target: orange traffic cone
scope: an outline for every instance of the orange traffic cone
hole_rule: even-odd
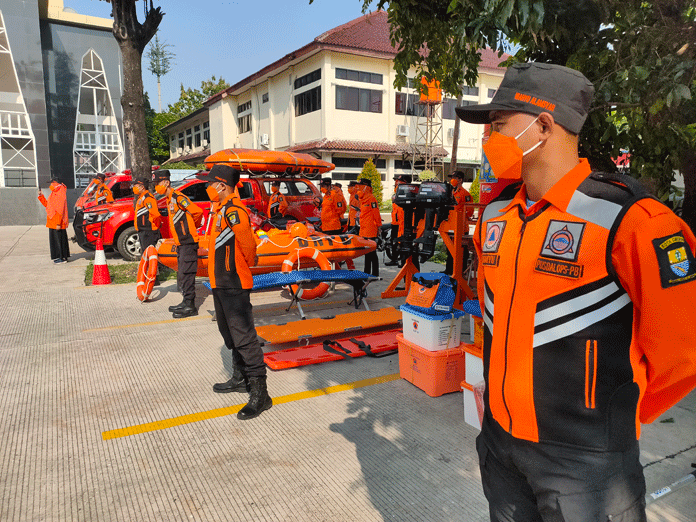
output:
[[[93,272],[92,285],[107,285],[111,283],[111,280],[107,265],[101,237],[98,237],[96,243],[96,249],[94,261]]]

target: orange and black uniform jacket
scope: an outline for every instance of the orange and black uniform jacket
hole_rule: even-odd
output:
[[[358,194],[356,193],[352,194],[349,202],[350,206],[349,211],[349,226],[352,227],[356,226],[356,221],[359,217],[360,209],[360,203]]]
[[[649,423],[686,395],[696,384],[696,309],[688,300],[696,291],[696,267],[693,254],[696,239],[686,224],[662,204],[648,196],[629,178],[592,172],[587,161],[583,160],[527,210],[525,187],[511,186],[485,208],[473,238],[479,259],[478,293],[484,320],[484,366],[486,414],[515,438],[536,442],[542,441],[605,451],[623,450],[640,436],[640,422]]]
[[[285,216],[286,212],[287,212],[288,204],[284,196],[280,192],[274,192],[271,196],[269,200],[269,217],[274,217],[278,212],[281,216]]]
[[[337,188],[333,188],[336,196],[340,202],[339,210],[340,214],[340,218],[343,218],[347,209],[347,205],[345,197],[343,193],[342,189]]]
[[[197,228],[201,225],[203,218],[203,211],[186,196],[179,191],[173,190],[171,197],[168,197],[168,210],[169,228],[174,240],[177,245],[194,243],[198,243],[198,237]]]
[[[247,211],[236,192],[223,200],[220,206],[213,216],[211,233],[209,239],[208,268],[211,288],[248,289],[253,288],[253,278],[249,267],[254,265],[256,253],[256,243],[254,239]]]
[[[158,230],[161,223],[161,215],[157,206],[157,201],[149,191],[145,190],[136,198],[134,203],[135,211],[135,216],[134,223],[136,230]]]
[[[398,225],[398,233],[399,237],[404,235],[404,231],[405,226],[404,215],[404,210],[399,206],[394,203],[395,198],[397,194],[393,194],[392,197],[391,225]],[[395,237],[391,239],[396,239]]]
[[[111,191],[104,183],[100,183],[97,187],[94,194],[94,199],[97,204],[109,203],[114,201],[113,195]]]
[[[321,208],[321,222],[322,230],[329,230],[329,231],[341,229],[340,217],[346,211],[342,208],[343,204],[338,196],[332,188],[324,195]]]
[[[360,197],[360,230],[359,235],[366,238],[375,238],[379,235],[379,231],[381,226],[381,217],[378,204],[374,195],[366,190]]]

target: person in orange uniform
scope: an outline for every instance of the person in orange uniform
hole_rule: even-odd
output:
[[[462,185],[465,176],[462,171],[456,171],[451,174],[450,182],[453,187],[453,193],[456,203],[455,207],[450,213],[448,219],[453,229],[454,226],[453,221],[456,211],[465,209],[465,204],[473,202],[472,196]],[[444,273],[451,276],[453,273],[453,256],[448,250]],[[466,244],[463,249],[463,255],[462,266],[466,267],[469,256],[469,251]],[[473,208],[468,208],[465,213],[468,221],[473,215]],[[468,234],[468,230],[465,230],[464,234]],[[450,239],[454,235],[450,233]]]
[[[341,233],[342,229],[340,221],[341,214],[345,212],[342,208],[342,203],[332,186],[331,178],[322,178],[320,185],[320,190],[324,196],[321,205],[321,225],[323,233],[329,235],[336,235]]]
[[[271,191],[272,193],[270,198],[268,207],[269,211],[269,219],[284,217],[287,214],[288,204],[284,196],[280,192],[280,180],[275,180],[271,182]]]
[[[49,240],[50,254],[51,258],[55,264],[67,263],[70,256],[67,234],[68,220],[67,193],[67,187],[56,178],[52,178],[50,187],[51,192],[47,200],[39,188],[38,198],[44,207],[46,207],[47,217],[46,226],[49,230]]]
[[[404,234],[404,212],[402,208],[394,203],[395,198],[398,186],[404,183],[408,183],[408,178],[404,175],[399,175],[394,177],[394,192],[392,196],[391,227],[390,238],[392,245],[396,245],[398,237]],[[397,257],[384,263],[387,266],[395,266],[399,264],[399,260]]]
[[[341,183],[334,183],[333,186],[334,193],[339,199],[341,203],[339,207],[340,215],[340,219],[343,220],[346,212],[348,209],[347,202],[345,196],[343,192]],[[343,224],[340,228],[343,229]]]
[[[483,350],[485,384],[483,424],[477,442],[483,486],[493,521],[563,520],[595,522],[601,520],[645,521],[645,484],[638,443],[642,423],[652,422],[696,387],[696,308],[687,304],[696,290],[695,237],[687,225],[628,176],[594,172],[586,159],[578,156],[578,136],[593,100],[594,86],[579,72],[559,65],[526,63],[510,66],[490,104],[455,108],[459,118],[470,123],[491,123],[492,134],[483,148],[497,179],[521,179],[523,183],[508,186],[497,199],[487,205],[477,224],[474,240],[479,260],[478,296],[484,317]]]
[[[95,177],[99,180],[96,188],[94,192],[94,199],[97,204],[109,203],[114,201],[113,195],[110,189],[106,186],[105,182],[106,176],[103,174],[99,174]]]
[[[348,186],[349,198],[349,207],[348,230],[349,233],[357,234],[359,230],[359,222],[358,222],[360,210],[360,203],[357,190],[358,188],[358,182],[353,180],[349,182]]]
[[[159,194],[166,195],[168,212],[169,228],[177,248],[177,281],[184,298],[180,304],[168,307],[173,314],[174,319],[198,315],[195,303],[195,280],[197,269],[198,234],[197,229],[201,225],[204,215],[202,209],[191,201],[188,197],[171,187],[169,170],[158,170],[153,172],[153,180],[156,184],[155,191]]]
[[[382,222],[378,204],[372,192],[372,184],[370,179],[364,178],[359,180],[358,191],[360,203],[360,236],[376,241],[379,233]],[[375,276],[379,276],[379,262],[376,250],[365,255],[365,265],[364,272]]]
[[[149,246],[155,246],[160,238],[159,230],[161,223],[161,215],[157,206],[157,202],[153,195],[147,189],[145,183],[141,180],[136,180],[133,184],[132,190],[135,196],[134,201],[134,210],[135,212],[134,225],[138,233],[142,252]]]
[[[250,299],[250,292],[253,286],[253,278],[249,267],[256,264],[256,247],[247,210],[241,201],[235,187],[239,181],[240,171],[225,165],[215,165],[206,176],[199,177],[208,181],[207,191],[212,202],[220,202],[211,220],[212,226],[209,238],[208,268],[218,327],[227,348],[233,351],[235,369],[229,382],[215,384],[212,389],[218,393],[240,392],[249,391],[249,402],[238,412],[237,417],[242,420],[253,419],[272,406],[272,400],[267,391],[267,378],[262,349],[257,337]]]

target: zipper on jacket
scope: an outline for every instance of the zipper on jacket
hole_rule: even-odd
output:
[[[586,343],[585,366],[585,406],[589,409],[595,409],[596,405],[595,401],[597,373],[597,340],[587,340]]]
[[[515,261],[515,268],[513,286],[510,301],[510,306],[508,312],[506,331],[505,348],[505,367],[502,386],[502,397],[509,419],[508,433],[512,434],[512,416],[508,407],[505,395],[505,385],[507,373],[508,349],[511,315],[515,296],[518,270],[519,256],[527,221],[525,215],[520,234]]]

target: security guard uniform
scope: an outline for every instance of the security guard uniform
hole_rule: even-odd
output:
[[[157,206],[157,201],[151,193],[144,188],[136,196],[134,200],[134,210],[135,212],[134,225],[138,232],[142,251],[144,252],[149,245],[155,246],[160,238],[159,230],[161,223],[161,215]],[[138,186],[141,184],[135,184],[134,189]]]

